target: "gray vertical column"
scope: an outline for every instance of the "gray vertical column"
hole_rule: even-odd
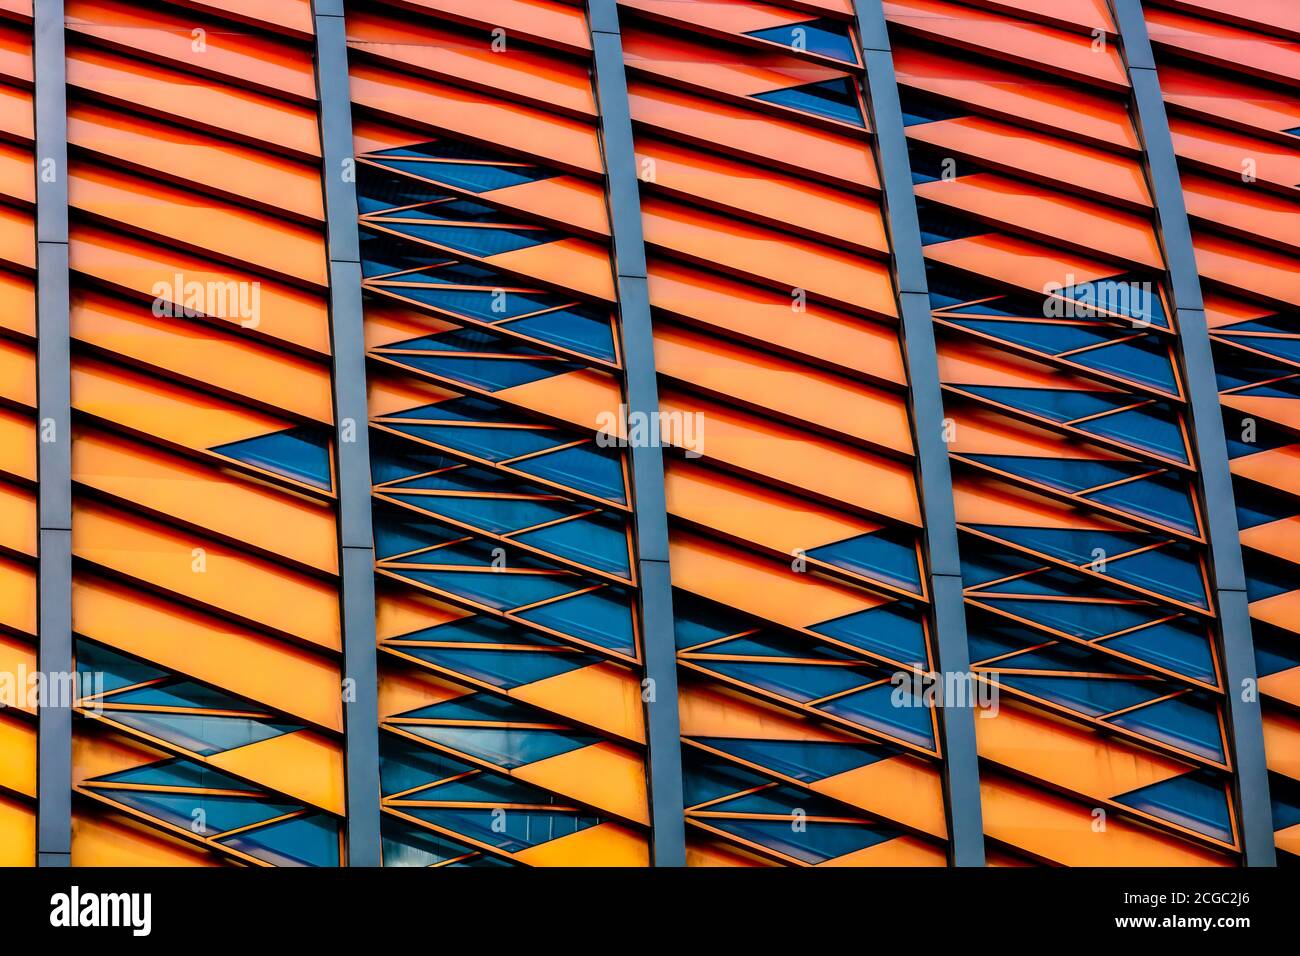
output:
[[[944,414],[924,258],[897,82],[881,0],[857,0],[856,14],[866,71],[866,90],[876,142],[886,226],[892,251],[901,322],[903,351],[911,392],[922,514],[926,530],[930,590],[933,603],[937,665],[941,677],[967,678],[970,668],[949,456],[943,436]],[[952,865],[984,867],[985,855],[973,700],[946,701],[940,715],[940,735],[944,759],[942,772],[950,826]],[[944,681],[943,687],[956,686],[958,681]]]
[[[1257,675],[1236,509],[1211,346],[1191,234],[1168,120],[1140,0],[1111,0],[1133,90],[1133,101],[1154,199],[1159,236],[1163,247],[1177,316],[1179,356],[1183,367],[1195,456],[1200,472],[1201,494],[1222,643],[1229,735],[1237,776],[1237,805],[1246,864],[1271,867],[1276,861],[1260,705],[1254,689]]]
[[[656,445],[631,447],[645,676],[654,692],[646,707],[648,780],[652,823],[652,861],[655,866],[685,866],[685,834],[676,659],[662,450]],[[626,387],[628,415],[657,422],[658,393],[640,206],[630,115],[616,0],[587,0],[616,270]]]
[[[41,866],[69,866],[71,850],[71,756],[72,692],[66,681],[73,672],[71,616],[71,437],[67,159],[64,6],[62,0],[36,0],[34,7],[34,96],[36,153],[38,530],[38,668],[45,676],[38,712],[37,781],[37,863]]]
[[[314,0],[316,59],[330,279],[330,307],[336,447],[342,633],[344,658],[344,712],[348,866],[381,866],[376,630],[368,416],[358,222],[345,25],[342,0]]]

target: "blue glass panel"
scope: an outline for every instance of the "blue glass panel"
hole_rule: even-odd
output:
[[[818,705],[825,712],[886,733],[896,738],[929,748],[934,748],[933,726],[930,708],[922,701],[907,694],[905,689],[886,683]]]
[[[1168,350],[1151,336],[1142,337],[1068,356],[1069,360],[1084,366],[1113,374],[1134,382],[1145,384],[1171,394],[1177,394],[1177,385]]]
[[[750,625],[729,610],[680,591],[673,591],[674,624],[677,648],[687,648],[749,629]]]
[[[1093,717],[1099,717],[1117,710],[1142,703],[1156,697],[1159,685],[1110,679],[1045,676],[999,673],[998,678],[1000,682]],[[1017,664],[1009,662],[999,662],[998,666],[1013,667]]]
[[[1275,775],[1270,777],[1270,792],[1274,830],[1282,830],[1300,823],[1300,789],[1290,779]]]
[[[537,167],[494,166],[481,164],[463,164],[386,158],[382,161],[384,166],[408,174],[477,193],[510,187],[548,177],[547,173]]]
[[[753,94],[754,98],[788,107],[800,111],[847,123],[857,127],[865,127],[857,97],[853,87],[848,78],[831,80],[763,93]]]
[[[914,608],[906,602],[899,601],[814,626],[809,629],[905,664],[926,665],[928,658],[923,626]]]
[[[1226,791],[1222,781],[1205,771],[1185,774],[1115,797],[1119,802],[1226,842],[1232,842],[1231,820]]]
[[[402,651],[439,667],[446,668],[503,689],[509,689],[557,675],[596,662],[595,657],[539,651],[535,652],[516,650],[505,651],[484,649],[405,646]]]
[[[612,329],[608,316],[596,310],[575,307],[566,309],[561,309],[501,324],[503,328],[611,362],[616,358]]]
[[[955,214],[945,207],[922,199],[917,199],[917,208],[923,245],[929,245],[972,236],[989,234],[989,228],[973,220]]]
[[[446,543],[464,536],[464,532],[454,531],[439,525],[393,514],[389,509],[376,511],[374,525],[374,537],[376,557],[381,560]]]
[[[410,795],[407,799],[445,803],[485,803],[499,806],[512,803],[523,804],[555,805],[564,802],[553,794],[513,778],[480,771],[472,775],[440,783]]]
[[[409,425],[394,425],[398,429],[415,437],[491,461],[502,461],[533,452],[539,451],[555,446],[556,439],[553,433],[539,430],[466,426],[413,424]]]
[[[769,41],[798,50],[803,50],[849,63],[857,63],[854,47],[844,23],[824,18],[810,21],[751,31],[745,35]]]
[[[402,568],[397,573],[432,587],[498,610],[508,610],[564,594],[581,585],[581,581],[569,576],[512,573],[506,569],[496,573],[487,569],[475,572],[466,572],[442,570],[430,571]]]
[[[1261,678],[1300,666],[1300,641],[1296,641],[1293,635],[1280,629],[1270,627],[1260,622],[1252,622],[1257,675]]]
[[[1127,633],[1103,642],[1106,647],[1207,682],[1215,681],[1213,658],[1207,634],[1203,626],[1190,621],[1174,620]]]
[[[682,753],[684,797],[684,806],[688,808],[698,806],[731,794],[750,789],[770,783],[770,779],[750,770],[733,765],[690,748],[684,748]]]
[[[505,728],[427,725],[410,725],[405,728],[412,733],[461,753],[490,762],[505,769],[513,769],[596,743],[600,739],[593,736],[558,731]]]
[[[1185,463],[1188,459],[1183,435],[1176,421],[1163,406],[1149,406],[1116,413],[1080,423],[1076,426],[1083,431],[1105,437]]]
[[[712,826],[811,864],[816,864],[881,843],[897,835],[896,831],[856,824],[809,822],[802,831],[795,830],[789,820],[749,820],[715,819],[709,821]]]
[[[564,301],[558,296],[548,297],[541,293],[524,293],[516,291],[504,291],[499,293],[492,288],[478,289],[452,289],[431,286],[427,287],[404,287],[393,289],[396,293],[445,312],[494,323],[532,313]],[[420,278],[432,281],[457,279],[455,275],[442,275],[438,272],[418,275],[402,276],[399,281],[408,282]],[[504,284],[508,281],[504,277],[492,275]]]
[[[1248,600],[1253,603],[1261,600],[1294,590],[1300,586],[1293,566],[1269,560],[1251,551],[1245,551],[1244,556]]]
[[[113,711],[108,714],[113,720],[169,742],[199,755],[207,756],[266,740],[300,729],[300,725],[266,721],[237,717],[220,717],[201,715]]]
[[[96,777],[93,781],[136,784],[148,786],[234,790],[246,791],[250,789],[248,784],[218,771],[207,765],[183,758],[173,758]]]
[[[795,779],[808,783],[838,775],[895,755],[899,752],[887,745],[872,747],[810,741],[764,740],[704,737],[696,739],[703,744]]]
[[[391,221],[384,224],[389,229],[467,254],[488,257],[515,251],[556,240],[557,236],[545,230],[503,228],[488,226],[475,226],[444,223],[428,223],[404,221]]]
[[[872,676],[852,668],[818,665],[707,661],[699,663],[713,671],[790,699],[804,703],[859,686],[870,681]]]
[[[605,449],[591,443],[571,447],[516,463],[517,470],[620,503],[626,503],[621,454],[617,448]]]
[[[1199,562],[1189,548],[1179,545],[1169,545],[1163,548],[1150,550],[1109,562],[1106,573],[1140,587],[1204,608],[1208,607],[1204,583]]]
[[[1235,495],[1235,501],[1239,527],[1243,530],[1267,524],[1293,516],[1300,512],[1300,505],[1294,497],[1257,486],[1252,486],[1248,494]]]
[[[629,544],[623,520],[607,512],[599,512],[592,515],[563,522],[515,536],[514,540],[539,548],[591,567],[625,576],[630,576]]]
[[[540,606],[520,613],[519,617],[627,655],[635,654],[632,614],[629,598],[626,592],[619,588],[607,587],[602,589]]]
[[[363,214],[378,212],[393,208],[413,205],[446,197],[448,193],[431,186],[394,173],[362,164],[357,179],[358,208]]]
[[[809,816],[844,816],[843,808],[825,798],[785,784],[776,784],[714,804],[708,809],[721,812],[772,815],[789,817],[797,810]]]
[[[811,550],[809,556],[872,578],[894,584],[920,593],[920,573],[915,538],[910,534],[887,528]]]
[[[1187,482],[1174,474],[1160,474],[1104,489],[1087,496],[1092,500],[1135,514],[1144,516],[1195,534],[1199,529]]]
[[[1218,718],[1213,707],[1198,697],[1189,694],[1164,701],[1112,718],[1112,723],[1165,742],[1210,759],[1223,762],[1224,756]]]
[[[427,248],[392,235],[368,230],[363,225],[360,231],[360,253],[362,261],[363,274],[366,278],[430,267],[440,261],[450,262]],[[383,204],[370,203],[374,207],[383,208]],[[359,205],[364,205],[364,200],[359,196]],[[377,210],[362,208],[362,212]]]
[[[947,316],[948,320],[967,328],[1050,355],[1098,343],[1111,337],[1101,328],[1055,321],[1019,322],[979,320]]]
[[[1113,633],[1122,629],[1139,626],[1164,616],[1166,612],[1153,606],[1146,607],[1130,605],[1039,600],[994,599],[982,594],[980,599],[997,608],[1021,618],[1078,638],[1090,639]],[[1096,585],[1080,580],[1076,583],[1081,593],[1090,593]]]
[[[412,815],[503,851],[516,853],[528,848],[584,830],[601,822],[600,817],[527,810],[510,810],[503,813],[495,813],[490,809],[467,809],[410,807],[405,810]]]
[[[568,363],[524,356],[507,358],[412,355],[388,355],[387,358],[419,371],[491,392],[531,383],[573,370],[578,367]]]
[[[166,672],[133,660],[100,645],[77,639],[75,656],[79,682],[79,693],[83,696],[110,691],[167,676]]]
[[[178,793],[126,790],[114,790],[108,794],[112,799],[164,821],[201,835],[210,836],[263,821],[300,809],[297,805],[249,798],[206,794]]]
[[[381,821],[382,861],[384,867],[427,867],[460,857],[471,852],[470,848],[437,833],[411,826],[386,816]]]
[[[225,845],[279,866],[335,867],[339,865],[339,824],[334,818],[319,813],[295,818],[239,834],[221,841]]]
[[[331,488],[330,448],[329,431],[323,427],[304,426],[214,447],[212,451],[290,478],[327,490]]]
[[[380,734],[380,769],[381,791],[384,796],[400,793],[472,770],[472,765],[456,759],[442,752],[402,740],[390,734]]]
[[[494,533],[503,533],[561,518],[575,510],[562,504],[523,499],[427,495],[392,494],[393,498],[434,514],[439,515]]]
[[[914,90],[900,86],[899,91],[905,127],[947,119],[957,118],[965,114],[941,105],[920,95]]]

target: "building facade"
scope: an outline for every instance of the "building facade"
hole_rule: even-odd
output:
[[[562,0],[0,0],[0,862],[22,866],[1268,866],[1300,856],[1300,214],[1300,7],[1285,0]]]

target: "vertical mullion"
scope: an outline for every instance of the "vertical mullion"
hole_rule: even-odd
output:
[[[336,458],[343,654],[347,860],[349,866],[381,866],[376,629],[365,347],[347,49],[342,0],[314,0],[317,78],[329,265],[332,374],[336,437]]]
[[[656,866],[685,866],[685,830],[675,643],[662,452],[657,442],[643,442],[630,447],[634,499],[643,655],[650,694],[646,705],[648,778],[652,828],[652,863]],[[630,115],[616,0],[588,0],[588,8],[614,253],[629,418],[657,423],[659,404],[640,206]]]
[[[910,389],[917,455],[917,474],[926,541],[928,574],[933,606],[936,658],[942,689],[970,679],[970,665],[949,455],[944,436],[944,413],[925,265],[896,75],[881,0],[856,0],[856,21],[863,48],[866,94],[872,119],[883,198],[884,217],[890,243],[899,305],[903,352]],[[944,789],[950,828],[951,863],[957,866],[984,866],[985,857],[978,760],[972,695],[963,700],[949,700],[945,694],[939,716]]]
[[[1246,865],[1273,866],[1276,860],[1259,694],[1245,692],[1256,685],[1257,674],[1235,502],[1212,351],[1189,224],[1177,162],[1146,23],[1140,0],[1111,0],[1131,83],[1139,135],[1151,184],[1160,241],[1163,248],[1177,316],[1177,347],[1184,374],[1192,434],[1222,643],[1229,737],[1237,778],[1236,799]]]
[[[37,865],[69,866],[71,847],[71,750],[73,679],[71,612],[71,438],[66,84],[64,6],[62,0],[34,0],[34,81],[37,271],[38,593],[38,669],[44,676],[40,691],[37,755]]]

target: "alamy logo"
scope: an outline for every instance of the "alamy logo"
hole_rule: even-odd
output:
[[[134,936],[148,936],[151,931],[151,893],[82,893],[75,884],[68,893],[56,893],[51,898],[50,925],[56,927],[130,927]]]
[[[181,273],[176,273],[171,281],[165,280],[153,283],[152,291],[154,298],[151,311],[156,318],[196,318],[207,317],[235,321],[245,328],[256,328],[260,322],[260,281],[202,281],[187,278]]]

